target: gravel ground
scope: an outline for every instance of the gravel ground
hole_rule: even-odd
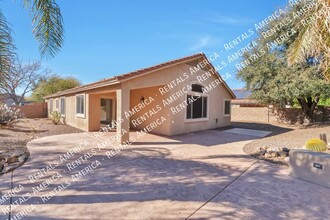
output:
[[[302,148],[306,141],[312,138],[319,138],[320,133],[324,133],[327,135],[328,143],[330,143],[330,124],[324,125],[316,125],[308,127],[286,127],[283,125],[253,124],[255,123],[233,123],[233,127],[238,127],[254,129],[272,131],[273,133],[266,137],[261,139],[256,140],[244,146],[243,150],[248,154],[252,154],[257,151],[260,147],[265,146],[273,148],[277,148],[286,147],[291,149],[294,148]]]
[[[0,126],[0,150],[5,152],[9,151],[22,150],[28,152],[26,147],[26,143],[34,139],[41,137],[61,134],[70,133],[76,133],[83,132],[80,130],[67,125],[54,125],[50,119],[21,119],[9,126]]]

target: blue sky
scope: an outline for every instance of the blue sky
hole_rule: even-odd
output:
[[[203,52],[207,55],[218,53],[221,57],[214,61],[213,65],[219,65],[229,54],[224,52],[224,45],[254,27],[254,24],[260,22],[281,6],[285,5],[286,0],[233,0],[229,1],[217,0],[192,0],[188,1],[180,0],[123,0],[119,1],[107,0],[96,0],[92,1],[80,0],[58,0],[57,2],[61,8],[64,19],[65,29],[65,43],[63,48],[54,59],[42,59],[44,67],[51,69],[53,73],[65,76],[73,76],[79,79],[84,84],[153,65],[199,52]],[[39,60],[38,46],[32,34],[31,18],[26,10],[20,7],[21,1],[1,0],[0,6],[7,19],[12,25],[18,54],[23,61]],[[220,72],[222,74],[229,73],[233,76],[226,81],[231,88],[240,88],[245,85],[235,78],[236,69],[233,62]]]

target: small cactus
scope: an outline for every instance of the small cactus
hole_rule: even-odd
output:
[[[305,143],[304,148],[305,149],[313,151],[318,152],[326,151],[327,149],[327,145],[324,141],[320,139],[314,138],[315,139],[311,139]]]
[[[56,125],[60,123],[62,117],[60,112],[58,111],[54,111],[51,113],[52,117],[52,122]]]

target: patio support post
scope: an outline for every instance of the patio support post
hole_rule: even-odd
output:
[[[117,90],[116,91],[116,97],[117,103],[116,107],[117,111],[117,122],[118,120],[117,126],[116,133],[117,131],[118,142],[121,143],[128,142],[129,140],[129,128],[130,118],[126,118],[124,113],[129,111],[130,103],[130,93],[129,89],[122,88]]]

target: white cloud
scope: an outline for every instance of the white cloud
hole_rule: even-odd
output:
[[[193,51],[197,51],[202,49],[209,48],[214,46],[218,46],[221,42],[222,40],[219,38],[213,37],[209,35],[204,35],[196,40],[189,48],[189,50]]]
[[[190,50],[195,51],[203,48],[207,46],[207,44],[208,46],[211,40],[211,37],[209,36],[204,36],[200,38],[199,38],[195,44],[189,47]]]
[[[249,24],[254,22],[254,20],[249,18],[246,18],[230,17],[225,16],[217,15],[209,19],[209,22],[217,23],[218,24],[235,25]]]

